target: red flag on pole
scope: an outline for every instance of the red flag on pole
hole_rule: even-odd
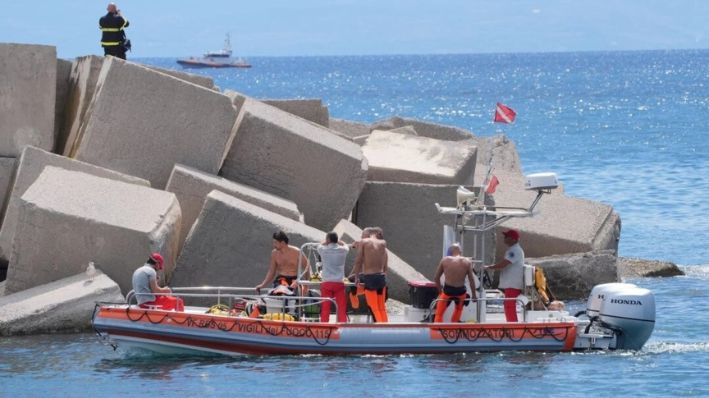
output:
[[[499,182],[498,178],[494,175],[493,175],[486,188],[485,192],[489,194],[493,194],[495,192],[496,188],[499,184]]]
[[[496,109],[494,118],[494,122],[504,123],[508,124],[514,122],[516,115],[515,111],[509,107],[503,104],[498,102],[496,105]]]

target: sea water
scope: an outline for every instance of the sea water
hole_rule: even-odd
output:
[[[113,350],[89,334],[0,338],[0,397],[58,396],[333,396],[375,397],[384,396],[555,396],[572,397],[635,396],[709,396],[709,317],[705,316],[709,293],[709,176],[709,51],[678,51],[520,54],[252,58],[253,69],[195,70],[212,77],[221,89],[232,89],[256,98],[321,98],[333,117],[368,123],[396,115],[458,126],[485,137],[503,132],[515,142],[525,172],[557,171],[567,195],[610,203],[622,218],[621,256],[676,261],[687,275],[673,278],[638,278],[630,281],[654,291],[657,302],[657,323],[648,345],[638,352],[540,353],[513,353],[336,357],[296,356],[221,358],[137,355]],[[491,122],[497,100],[517,110],[517,121],[511,125],[496,125]],[[177,68],[174,58],[137,60],[165,68]],[[572,311],[584,308],[582,302],[569,303]]]

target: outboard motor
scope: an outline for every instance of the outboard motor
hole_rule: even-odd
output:
[[[615,286],[611,286],[596,294],[603,295],[598,313],[598,318],[602,324],[616,332],[617,338],[616,349],[623,349],[638,350],[647,342],[654,328],[655,320],[655,301],[653,293],[649,290],[630,284],[610,284]]]
[[[635,285],[623,283],[607,283],[594,286],[589,296],[586,307],[586,313],[588,317],[593,319],[599,315],[602,304],[613,290],[623,290],[629,287],[636,287]]]

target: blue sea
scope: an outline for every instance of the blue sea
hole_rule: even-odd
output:
[[[520,54],[252,58],[253,69],[197,70],[214,78],[217,85],[258,98],[322,98],[332,117],[369,123],[396,115],[463,127],[482,137],[503,132],[516,143],[525,172],[557,171],[568,195],[610,203],[622,218],[621,256],[675,261],[688,275],[661,279],[641,278],[630,281],[654,291],[657,302],[657,324],[649,343],[639,352],[541,353],[503,353],[462,355],[326,357],[321,356],[217,358],[134,356],[100,345],[92,334],[1,338],[0,343],[0,397],[157,396],[276,396],[433,397],[457,395],[509,397],[532,396],[589,397],[624,396],[709,396],[709,318],[704,313],[709,297],[709,123],[709,50]],[[517,110],[517,121],[510,126],[491,123],[497,100]],[[137,60],[165,68],[177,68],[174,57]],[[582,302],[569,303],[572,311],[584,308]]]

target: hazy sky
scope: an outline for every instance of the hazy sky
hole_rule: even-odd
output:
[[[132,24],[126,31],[133,44],[132,57],[200,55],[203,51],[220,49],[226,32],[230,33],[235,52],[243,56],[288,55],[401,54],[628,50],[709,48],[709,0],[539,0],[535,1],[513,0],[289,0],[207,0],[199,1],[123,0],[116,3]],[[59,56],[66,58],[90,54],[102,54],[99,44],[98,18],[105,13],[107,1],[69,0],[63,1],[1,0],[0,5],[0,41],[56,45]]]

